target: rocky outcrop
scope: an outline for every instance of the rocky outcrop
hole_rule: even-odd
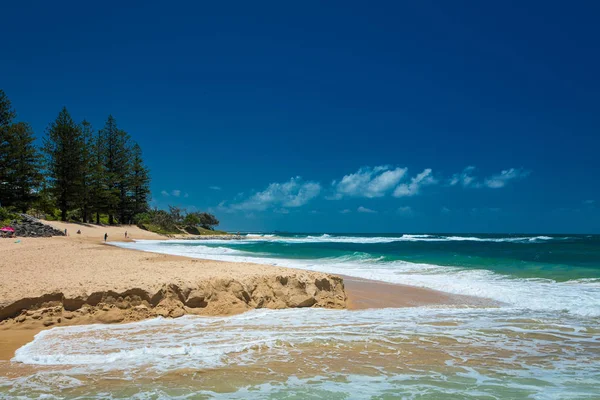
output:
[[[15,220],[9,225],[15,229],[15,235],[19,237],[42,237],[65,236],[65,232],[54,228],[41,222],[37,219],[26,214],[21,214],[20,216],[21,220]]]
[[[111,323],[135,321],[158,316],[176,318],[186,314],[205,315],[226,315],[238,313],[257,308],[280,309],[294,307],[318,307],[340,309],[346,307],[346,296],[342,279],[335,276],[315,277],[314,275],[289,273],[289,275],[259,276],[249,277],[242,280],[234,279],[213,278],[199,282],[195,285],[183,287],[174,284],[164,285],[157,293],[150,293],[142,289],[136,288],[120,293],[110,291],[85,294],[68,298],[61,293],[53,293],[34,298],[26,298],[0,307],[0,327],[9,328],[18,325],[25,327],[65,325],[88,323]]]

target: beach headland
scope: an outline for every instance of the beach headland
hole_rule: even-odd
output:
[[[103,243],[104,234],[108,233],[108,241],[143,239],[167,239],[166,237],[131,226],[109,227],[51,222],[53,226],[62,231],[67,228],[67,237],[7,239],[0,240],[0,321],[0,359],[9,359],[17,348],[31,340],[34,334],[45,328],[83,324],[131,322],[158,316],[176,318],[187,314],[202,315],[230,315],[257,308],[319,307],[337,309],[355,309],[414,306],[438,304],[457,305],[491,305],[481,299],[464,296],[456,296],[428,289],[370,281],[315,272],[266,265],[204,260],[123,249]]]

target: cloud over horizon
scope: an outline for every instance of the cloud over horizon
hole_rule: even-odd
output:
[[[419,193],[421,188],[425,186],[437,184],[438,182],[432,175],[432,169],[428,168],[417,175],[411,179],[411,182],[407,184],[401,184],[394,190],[393,197],[400,197],[413,196]]]
[[[378,166],[374,167],[362,167],[357,172],[344,176],[339,182],[335,180],[331,183],[335,193],[328,198],[338,200],[344,197],[359,197],[374,198],[383,196],[397,185],[405,175],[407,168],[399,168],[392,169],[388,166]]]
[[[305,181],[299,176],[293,177],[287,182],[271,183],[264,190],[256,192],[248,197],[241,192],[230,202],[224,201],[219,204],[218,208],[225,212],[246,211],[260,211],[271,210],[276,213],[285,214],[289,213],[288,209],[301,207],[320,196],[327,200],[340,200],[346,198],[363,198],[372,199],[390,196],[397,198],[411,197],[420,195],[425,187],[436,185],[445,181],[443,187],[484,188],[498,189],[506,186],[509,182],[523,179],[529,175],[530,171],[520,168],[510,168],[482,179],[477,178],[475,174],[476,169],[473,165],[465,167],[460,173],[456,173],[449,177],[435,176],[431,168],[426,168],[409,179],[407,174],[408,168],[385,165],[372,167],[366,166],[359,168],[356,172],[345,175],[339,180],[333,180],[326,193],[322,197],[323,187],[318,181]],[[406,215],[414,215],[414,211],[407,205],[396,209],[397,214]],[[361,213],[376,213],[377,211],[360,205],[355,211]],[[174,190],[170,193],[163,190],[163,195],[167,196],[171,195],[177,197],[182,193],[178,190]],[[339,213],[349,213],[352,209],[344,208]],[[211,189],[220,190],[219,186],[210,186]]]
[[[476,168],[473,166],[468,166],[460,173],[454,174],[450,179],[448,183],[451,187],[459,184],[464,187],[477,186],[476,179],[472,174]]]
[[[357,209],[357,212],[362,213],[377,213],[377,211],[361,206],[360,205]]]
[[[484,183],[487,187],[492,188],[501,188],[505,186],[509,181],[515,180],[522,179],[528,176],[531,173],[521,168],[509,168],[511,169],[501,171],[500,173],[485,179]]]
[[[496,189],[504,187],[511,181],[519,180],[527,177],[530,173],[530,171],[520,168],[511,168],[503,170],[499,173],[483,179],[483,181],[478,181],[474,174],[476,168],[473,166],[468,166],[460,173],[454,174],[448,181],[448,186],[455,186],[460,185],[466,188],[487,188]]]
[[[321,185],[317,182],[310,181],[304,182],[301,177],[292,177],[289,181],[282,183],[271,183],[265,190],[256,193],[244,201],[230,205],[229,209],[236,210],[248,211],[252,210],[257,211],[263,211],[277,206],[279,210],[287,208],[293,208],[302,206],[306,204],[311,200],[319,195],[321,191]]]

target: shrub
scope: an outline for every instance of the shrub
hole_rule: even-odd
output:
[[[18,213],[16,213],[11,209],[4,207],[0,207],[0,225],[5,226],[10,224],[15,220],[19,220],[21,219]]]

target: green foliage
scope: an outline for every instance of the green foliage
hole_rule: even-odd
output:
[[[56,207],[56,200],[53,195],[51,190],[47,186],[44,181],[40,189],[37,194],[37,197],[31,206],[34,211],[33,214],[28,211],[27,213],[35,216],[39,218],[43,218],[53,220],[58,220],[60,216],[60,211]]]
[[[191,234],[193,230],[199,232],[197,228],[201,227],[202,229],[207,230],[214,230],[214,226],[218,226],[219,222],[215,216],[211,214],[204,212],[193,212],[188,214],[183,218],[183,222],[186,230],[190,231]]]
[[[136,216],[135,221],[139,228],[162,234],[171,234],[182,233],[182,231],[178,228],[173,214],[164,210],[160,210],[154,209]]]
[[[196,227],[201,225],[201,219],[198,213],[190,213],[186,215],[184,219],[184,223],[186,227]]]
[[[218,226],[220,222],[219,221],[215,216],[209,213],[203,212],[204,213],[200,213],[201,225],[204,229],[208,229],[213,230],[215,226]]]
[[[35,139],[31,128],[27,123],[17,122],[0,128],[0,174],[0,201],[3,206],[15,206],[24,213],[36,197],[36,191],[41,183],[42,177],[40,170],[40,156],[34,144]]]
[[[106,210],[106,198],[108,194],[106,176],[106,167],[104,162],[105,148],[106,147],[101,132],[98,132],[98,134],[91,138],[90,156],[88,169],[90,174],[89,179],[89,191],[91,212],[95,213],[96,224],[107,223],[108,219],[105,223],[101,221],[101,213]]]
[[[118,128],[116,121],[111,114],[107,120],[104,127],[100,132],[100,136],[103,144],[103,158],[105,169],[105,181],[106,189],[104,201],[109,218],[110,224],[114,223],[114,216],[118,215],[120,222],[126,222],[131,219],[132,215],[131,208],[131,200],[129,196],[129,192],[131,187],[131,156],[130,139],[128,134],[124,131]]]
[[[187,233],[199,235],[208,234],[215,234],[213,227],[218,225],[219,221],[212,214],[197,212],[187,213],[185,209],[169,205],[169,211],[154,209],[136,216],[135,222],[140,228],[149,230],[159,233]],[[216,234],[226,234],[225,232],[220,232]]]
[[[182,224],[184,220],[184,218],[187,212],[186,210],[176,206],[173,206],[169,205],[168,207],[169,209],[169,213],[170,217],[174,224]]]
[[[63,220],[75,218],[87,223],[95,217],[96,223],[102,223],[101,216],[107,214],[108,224],[121,223],[130,223],[135,215],[147,211],[150,194],[150,180],[149,173],[143,162],[141,148],[137,144],[132,142],[128,134],[119,128],[114,117],[109,116],[103,128],[96,135],[89,121],[85,121],[76,126],[64,108],[57,120],[50,126],[44,148],[48,159],[48,178]],[[68,163],[63,161],[67,152],[71,152]],[[66,173],[71,174],[67,182],[62,176]],[[76,213],[70,212],[78,209]]]
[[[133,222],[144,228],[161,233],[183,233],[187,230],[196,234],[215,234],[214,227],[220,223],[213,214],[196,212],[188,213],[180,207],[170,206],[168,211],[149,208],[150,196],[150,173],[143,160],[141,147],[131,139],[128,133],[118,127],[115,119],[111,114],[107,119],[103,128],[96,132],[86,119],[80,124],[75,123],[65,106],[47,129],[42,148],[43,157],[34,144],[35,140],[31,127],[23,122],[14,122],[16,114],[4,92],[0,90],[0,207],[0,221],[16,218],[17,214],[10,210],[26,212],[41,218],[88,222],[94,219],[99,224],[129,223]]]
[[[149,224],[138,224],[138,227],[145,230],[156,233],[164,235],[180,234],[184,233],[184,232],[177,228],[165,228],[159,225]]]
[[[12,107],[11,103],[4,91],[0,89],[0,128],[5,127],[10,125],[15,117],[16,117],[16,113]]]
[[[8,225],[14,220],[19,220],[20,218],[18,214],[14,212],[9,208],[5,207],[0,207],[0,227],[3,227]]]
[[[84,222],[88,222],[90,218],[90,214],[93,209],[93,201],[92,197],[93,193],[93,171],[95,156],[95,140],[93,128],[87,120],[84,120],[81,124],[82,141],[81,156],[81,194],[79,200],[79,206],[81,210],[81,220]]]
[[[44,150],[46,157],[46,166],[50,188],[57,202],[57,206],[61,211],[61,220],[66,222],[68,211],[78,206],[81,200],[83,184],[82,179],[83,163],[82,150],[84,146],[83,136],[80,128],[72,119],[67,109],[63,107],[55,121],[50,124],[47,131],[47,136],[44,141]]]
[[[200,227],[186,227],[185,229],[187,233],[194,235],[198,235],[200,236],[204,235],[208,236],[219,235],[229,235],[229,233],[224,231],[215,230],[207,229]]]
[[[131,213],[134,215],[148,211],[148,204],[150,197],[150,180],[149,171],[144,164],[142,157],[142,151],[140,146],[136,143],[132,146],[131,174],[131,178],[130,182],[131,186],[132,196],[131,207],[132,205]]]
[[[11,105],[10,101],[2,90],[0,90],[0,205],[7,207],[15,207],[25,212],[36,196],[36,191],[42,180],[42,176],[40,172],[40,157],[37,149],[34,145],[35,138],[31,127],[23,122],[13,122],[16,114]]]

